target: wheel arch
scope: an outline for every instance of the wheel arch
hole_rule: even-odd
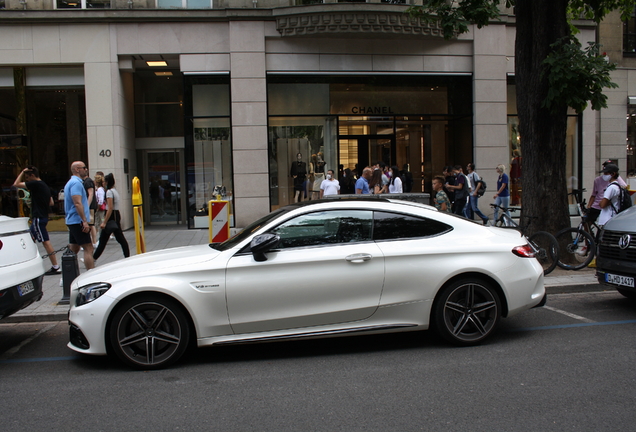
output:
[[[498,295],[501,303],[502,311],[501,317],[507,317],[508,313],[508,303],[507,298],[499,282],[492,277],[483,273],[475,272],[465,272],[453,276],[442,284],[437,292],[433,301],[431,310],[435,311],[435,306],[439,300],[440,294],[444,288],[460,279],[468,278],[472,278],[483,281],[491,285]]]
[[[197,330],[190,312],[186,306],[176,297],[163,292],[151,289],[147,289],[147,290],[134,292],[127,296],[120,298],[110,311],[104,329],[104,338],[107,352],[112,355],[112,348],[109,333],[113,318],[123,302],[138,298],[145,299],[149,296],[164,298],[174,302],[181,310],[187,319],[189,329],[191,333],[189,344],[189,348],[196,346],[197,336]]]

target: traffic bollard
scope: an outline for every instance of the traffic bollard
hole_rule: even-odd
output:
[[[77,256],[70,248],[67,248],[62,257],[62,269],[63,291],[63,296],[58,304],[70,304],[70,287],[73,280],[79,276],[79,268]]]

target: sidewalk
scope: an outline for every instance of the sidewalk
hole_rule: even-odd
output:
[[[0,321],[4,323],[54,321],[62,321],[67,319],[68,305],[58,305],[63,293],[61,275],[44,276],[42,299],[17,313]],[[146,252],[181,246],[204,244],[209,242],[209,234],[207,229],[193,229],[189,230],[183,226],[170,225],[172,226],[157,226],[147,227],[145,231]],[[549,294],[593,290],[605,290],[596,283],[595,269],[589,268],[577,271],[567,271],[558,268],[545,278],[546,289]],[[98,266],[123,258],[120,246],[115,239],[111,239],[97,263]],[[57,251],[68,243],[68,232],[51,232],[50,237],[53,246]],[[131,255],[136,255],[136,246],[134,230],[129,230],[124,232],[130,247]],[[82,262],[79,262],[80,274],[86,271]],[[41,244],[38,243],[41,255],[46,253]],[[50,261],[46,259],[46,268],[50,268]],[[83,256],[81,250],[78,258]],[[58,260],[61,264],[61,253]]]

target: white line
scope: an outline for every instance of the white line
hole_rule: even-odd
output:
[[[40,329],[37,333],[28,338],[24,340],[19,344],[12,348],[8,350],[0,357],[0,361],[7,360],[19,351],[23,347],[35,339],[42,334],[48,331],[57,325],[59,323],[55,322],[50,324],[44,328]]]
[[[594,323],[595,321],[575,314],[565,311],[549,306],[546,305],[542,308],[546,309],[562,314],[571,318],[579,320],[588,323]]]

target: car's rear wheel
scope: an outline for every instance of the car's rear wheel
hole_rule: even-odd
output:
[[[159,296],[150,296],[145,298],[134,298],[124,301],[117,309],[111,321],[109,331],[111,347],[116,355],[125,363],[136,368],[145,369],[158,369],[173,363],[179,359],[188,347],[190,336],[190,330],[187,318],[181,307],[173,300]]]
[[[462,279],[454,282],[443,288],[435,302],[433,311],[434,327],[440,336],[454,344],[464,346],[475,345],[481,342],[495,330],[501,315],[501,301],[497,292],[488,283],[480,280]]]

